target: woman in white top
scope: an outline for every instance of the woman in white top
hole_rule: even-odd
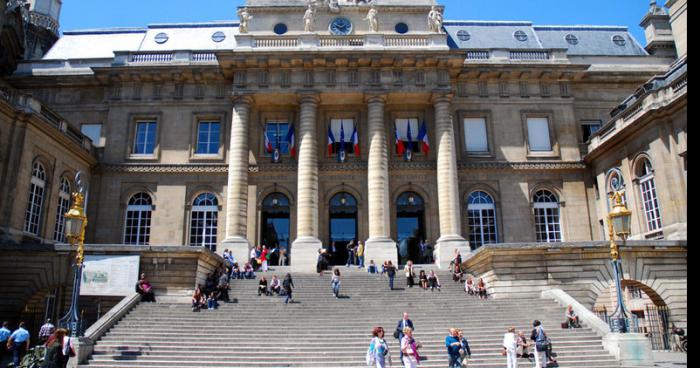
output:
[[[503,347],[504,351],[503,353],[507,358],[507,368],[518,368],[517,353],[517,343],[518,339],[515,333],[515,327],[510,327],[507,332],[504,336],[503,343]]]
[[[405,368],[413,368],[417,367],[420,363],[420,357],[418,353],[418,348],[423,346],[412,338],[412,330],[409,326],[403,329],[404,336],[401,341],[401,350],[403,355],[402,360]]]
[[[415,275],[413,269],[413,263],[412,261],[408,261],[404,269],[408,287],[411,288],[414,286],[414,279]]]

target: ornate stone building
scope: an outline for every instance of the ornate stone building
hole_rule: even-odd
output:
[[[635,237],[685,238],[685,111],[677,108],[660,128],[653,122],[633,145],[626,144],[627,133],[607,134],[630,122],[610,119],[610,111],[653,76],[666,74],[676,57],[668,45],[686,45],[662,30],[672,21],[654,6],[643,22],[652,47],[647,52],[623,26],[539,26],[528,22],[442,21],[443,8],[434,0],[317,1],[293,0],[250,0],[238,11],[239,21],[213,23],[155,24],[144,28],[67,31],[41,60],[23,62],[8,82],[36,107],[30,115],[59,121],[48,135],[63,143],[59,131],[78,139],[81,131],[93,140],[89,149],[68,141],[60,148],[27,136],[20,161],[3,155],[3,185],[12,178],[11,192],[4,190],[2,230],[16,240],[55,241],[56,215],[64,174],[84,169],[91,174],[88,242],[101,244],[205,246],[218,252],[232,248],[237,259],[247,259],[250,245],[263,244],[288,251],[292,266],[305,270],[315,263],[317,248],[335,245],[342,263],[345,244],[352,239],[366,241],[367,260],[425,260],[418,247],[419,239],[430,243],[439,264],[445,265],[456,248],[464,253],[488,243],[586,241],[605,239],[599,223],[604,217],[608,170],[620,165],[627,184],[639,178],[639,198],[628,198],[637,220]],[[673,172],[655,175],[660,216],[652,217],[653,229],[643,227],[651,210],[643,203],[651,191],[645,157],[653,168],[672,168]],[[36,203],[34,163],[39,161],[52,179],[43,181],[47,199]],[[0,140],[17,143],[16,134],[2,130]],[[68,154],[71,160],[52,162]],[[654,93],[647,89],[637,100]],[[678,76],[677,63],[669,75]],[[656,122],[657,114],[643,118]]]

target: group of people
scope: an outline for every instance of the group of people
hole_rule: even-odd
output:
[[[553,355],[551,339],[547,336],[541,323],[538,319],[533,322],[533,329],[530,336],[531,344],[522,330],[517,333],[515,327],[510,327],[504,337],[502,355],[506,357],[507,361],[507,368],[518,368],[518,358],[527,358],[530,362],[534,357],[535,363],[535,368],[545,368],[550,364],[556,364],[557,362]],[[533,348],[531,353],[530,348]]]
[[[416,368],[425,357],[421,356],[420,351],[422,344],[414,338],[415,327],[407,312],[403,312],[403,317],[398,323],[394,331],[393,337],[398,340],[399,350],[399,358],[404,368]],[[450,328],[445,340],[446,349],[449,360],[449,368],[466,368],[471,355],[471,351],[468,342],[461,329],[454,328]],[[372,336],[366,355],[366,363],[368,367],[384,368],[392,366],[392,357],[388,343],[385,338],[385,332],[382,326],[373,327]]]
[[[219,301],[228,302],[232,301],[229,295],[230,279],[230,272],[227,272],[227,269],[222,266],[215,271],[208,274],[204,284],[198,284],[193,293],[191,301],[192,303],[192,311],[195,312],[199,311],[204,308],[211,310],[217,309],[219,305]]]
[[[68,330],[62,328],[56,329],[49,318],[45,324],[41,326],[39,333],[39,339],[46,349],[43,361],[41,365],[42,368],[66,368],[69,358],[75,356],[75,350],[68,335]],[[9,323],[4,321],[0,330],[0,363],[6,355],[11,354],[13,363],[15,367],[19,367],[24,356],[30,349],[30,334],[26,328],[25,322],[20,322],[17,329],[11,332],[9,328]]]
[[[470,275],[465,282],[464,290],[468,295],[477,296],[482,300],[487,299],[488,295],[487,288],[483,278],[479,278],[479,281],[475,284],[473,279]]]

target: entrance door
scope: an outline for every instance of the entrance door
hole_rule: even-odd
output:
[[[342,192],[335,195],[330,202],[330,222],[329,226],[330,230],[329,249],[331,253],[331,265],[337,265],[346,264],[347,260],[347,251],[346,247],[349,242],[357,239],[357,203],[355,198],[350,193]]]
[[[288,262],[291,262],[289,245],[290,237],[290,212],[289,199],[284,195],[280,193],[274,193],[267,196],[263,201],[261,225],[261,238],[262,244],[266,245],[270,250],[274,250],[270,257],[270,264],[277,265],[279,260],[279,256],[282,251],[286,254]]]
[[[397,238],[399,245],[398,254],[399,264],[405,264],[410,259],[414,264],[429,263],[432,257],[432,248],[420,246],[421,241],[425,241],[424,203],[422,197],[414,192],[405,192],[399,196],[396,203],[397,209]]]

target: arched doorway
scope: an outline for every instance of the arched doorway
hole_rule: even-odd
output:
[[[357,239],[357,218],[358,210],[356,198],[347,192],[340,192],[331,198],[329,210],[329,227],[330,231],[329,248],[332,253],[331,264],[336,265],[345,264],[347,261],[347,252],[346,247],[349,242]]]
[[[289,244],[290,246],[290,201],[284,194],[278,193],[273,193],[264,198],[262,205],[261,228],[261,243],[273,251],[270,257],[270,264],[277,265],[279,260],[279,255],[282,250],[286,253],[288,262],[291,262]]]
[[[421,196],[414,192],[404,192],[398,198],[396,202],[396,208],[397,238],[399,246],[398,253],[399,264],[405,264],[409,259],[415,263],[427,263],[432,252],[428,249],[420,246],[421,241],[425,241],[425,224],[424,215],[425,211],[424,202]]]
[[[650,339],[653,350],[670,350],[672,342],[671,329],[672,325],[670,319],[669,308],[661,296],[651,287],[636,280],[625,279],[621,281],[622,293],[626,311],[629,317],[637,322],[630,324],[630,332],[641,333]],[[617,310],[617,293],[614,282],[610,282],[608,287],[599,294],[594,305],[594,312],[603,320],[609,323],[609,317]]]

